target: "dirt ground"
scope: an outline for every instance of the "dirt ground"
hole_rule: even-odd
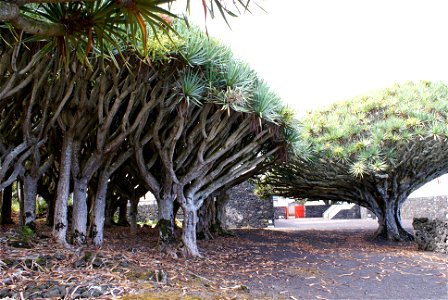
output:
[[[2,226],[0,230],[0,291],[17,299],[37,298],[50,295],[48,289],[60,290],[59,298],[148,299],[448,299],[448,257],[444,255],[418,251],[413,243],[376,242],[371,239],[374,228],[321,230],[281,228],[260,230],[256,229],[235,230],[235,236],[219,237],[212,241],[198,241],[204,257],[196,259],[162,257],[158,252],[156,230],[147,228],[140,228],[137,237],[129,237],[128,228],[115,227],[107,231],[106,243],[100,250],[92,247],[69,250],[55,247],[49,238],[49,228],[40,227],[41,236],[32,240],[30,249],[22,249],[11,246],[11,238],[17,235],[15,226]]]

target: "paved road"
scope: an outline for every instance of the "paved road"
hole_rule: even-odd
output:
[[[275,226],[274,229],[283,230],[335,230],[342,229],[340,230],[363,229],[370,229],[374,230],[378,227],[378,223],[376,220],[368,219],[337,220],[329,220],[322,218],[302,218],[300,219],[279,219],[274,222]],[[412,230],[412,220],[403,220],[404,227],[409,230]]]

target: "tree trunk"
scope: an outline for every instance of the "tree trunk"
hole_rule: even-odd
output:
[[[46,222],[48,226],[52,227],[54,223],[55,209],[55,203],[57,195],[55,193],[54,195],[50,195],[52,196],[45,200],[47,200],[47,207],[48,205],[47,214],[47,218]]]
[[[216,219],[212,233],[213,232],[221,234],[232,234],[222,227],[225,222],[226,215],[225,211],[225,208],[230,198],[227,192],[220,192],[217,196],[216,203],[215,201],[216,209]]]
[[[67,208],[68,200],[70,189],[70,181],[71,163],[72,153],[73,135],[69,132],[67,132],[63,139],[63,143],[61,152],[61,156],[60,171],[57,189],[57,195],[55,203],[55,211],[53,231],[53,236],[56,241],[61,244],[67,245],[66,236],[68,224],[67,215]]]
[[[385,209],[382,210],[380,214],[377,214],[379,226],[375,234],[377,238],[389,240],[394,241],[407,241],[412,240],[413,236],[403,228],[399,211],[399,208],[396,206],[394,201],[387,201]]]
[[[128,203],[127,199],[125,202],[123,199],[120,199],[119,210],[118,222],[117,225],[122,226],[128,226],[129,224],[127,217]]]
[[[83,178],[81,179],[75,179],[74,183],[73,204],[72,229],[73,233],[73,237],[72,237],[74,245],[86,245],[87,221],[88,216],[87,203],[87,189],[88,183],[87,179]]]
[[[38,178],[35,178],[29,174],[24,176],[24,225],[28,227],[34,231],[36,230],[36,206],[37,188]]]
[[[11,211],[12,203],[12,185],[8,185],[10,186],[4,188],[3,193],[3,195],[1,205],[1,212],[0,225],[12,224],[14,223],[12,219],[12,209]]]
[[[105,215],[104,226],[107,227],[111,227],[114,221],[114,215],[116,211],[117,208],[115,204],[114,206],[114,201],[112,193],[108,192],[105,199],[106,200]]]
[[[214,236],[218,235],[231,234],[222,227],[225,217],[225,206],[229,199],[229,198],[226,192],[220,192],[215,196],[211,196],[206,199],[200,209],[198,213],[199,220],[197,226],[198,238],[213,239]]]
[[[395,218],[400,235],[400,238],[401,236],[403,240],[414,241],[415,239],[414,235],[406,230],[403,226],[401,216],[401,205],[398,205],[395,210]]]
[[[25,222],[24,200],[24,198],[25,198],[23,186],[23,182],[19,180],[16,181],[17,191],[17,195],[19,203],[19,208],[20,206],[19,213],[19,224],[20,226],[24,226]]]
[[[210,240],[213,239],[212,229],[216,221],[216,203],[213,196],[209,196],[204,202],[198,212],[197,236],[200,239]]]
[[[135,196],[132,196],[131,200],[130,198],[130,211],[129,216],[130,220],[130,232],[132,236],[136,236],[137,234],[137,224],[138,204],[138,198],[137,200]]]
[[[200,257],[199,251],[197,246],[196,233],[196,225],[198,221],[197,213],[197,209],[191,204],[187,204],[182,206],[184,214],[182,238],[183,243],[185,248],[184,249],[186,256]]]
[[[162,199],[159,199],[158,204],[158,211],[159,219],[157,225],[159,229],[159,243],[160,251],[165,252],[170,252],[174,247],[176,241],[174,231],[174,196],[170,196]]]
[[[97,246],[101,246],[103,242],[104,236],[105,211],[106,207],[106,199],[108,183],[108,176],[101,174],[99,177],[98,187],[97,189],[96,198],[94,202],[94,211],[93,234],[93,243]]]

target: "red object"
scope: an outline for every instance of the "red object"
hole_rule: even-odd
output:
[[[285,219],[288,219],[289,215],[289,209],[287,205],[285,208]]]
[[[294,214],[295,218],[304,218],[305,216],[305,209],[303,205],[296,205],[295,208]]]

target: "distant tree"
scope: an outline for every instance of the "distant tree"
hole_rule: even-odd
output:
[[[384,90],[346,102],[342,102],[309,114],[303,119],[302,137],[308,144],[308,158],[300,158],[278,166],[263,179],[263,183],[273,189],[274,194],[296,198],[305,198],[311,200],[345,200],[368,208],[378,217],[379,225],[377,235],[392,240],[412,239],[412,235],[405,231],[401,223],[400,210],[409,194],[428,182],[448,172],[448,86],[443,82],[426,82],[410,83],[398,84]]]

